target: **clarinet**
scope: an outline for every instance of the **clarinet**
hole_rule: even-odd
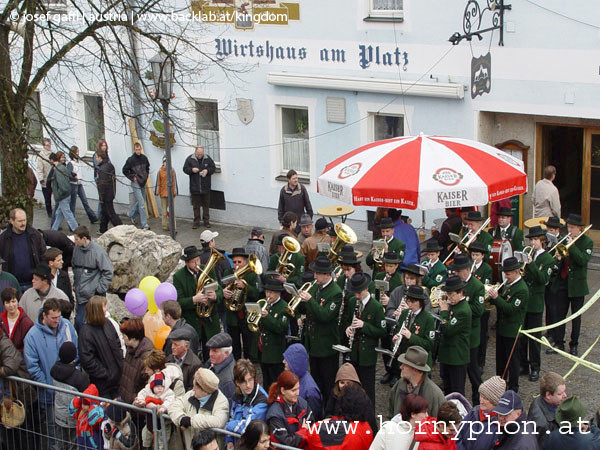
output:
[[[343,314],[345,308],[346,300],[346,289],[348,284],[348,280],[346,277],[344,287],[342,300],[340,308],[338,315],[338,320],[337,325],[338,323],[338,330],[340,326]]]
[[[353,347],[354,339],[357,332],[357,330],[353,328],[353,332],[349,338],[349,344],[348,346],[350,350],[349,355],[351,355]],[[356,305],[354,313],[354,318],[358,319],[360,315],[360,312],[361,300],[359,299],[356,300]]]
[[[401,334],[400,334],[394,345],[392,352],[393,355],[391,360],[390,361],[390,366],[392,362],[392,361],[396,359],[399,355],[398,353],[403,339],[403,335]],[[409,311],[402,325],[398,331],[399,332],[404,328],[408,327],[409,324],[414,314],[413,311]]]

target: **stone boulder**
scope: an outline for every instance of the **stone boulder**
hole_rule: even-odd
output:
[[[113,264],[114,274],[110,289],[116,293],[126,293],[129,289],[137,287],[144,276],[155,276],[162,282],[166,280],[179,262],[182,249],[180,244],[168,236],[157,234],[150,230],[143,230],[131,225],[122,225],[110,229],[96,240],[106,251]]]

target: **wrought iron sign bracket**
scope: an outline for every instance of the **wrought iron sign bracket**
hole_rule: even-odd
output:
[[[464,11],[463,22],[463,34],[456,32],[448,39],[453,45],[457,45],[464,39],[471,41],[474,36],[478,37],[481,41],[483,38],[481,34],[495,30],[499,30],[499,40],[498,45],[503,47],[504,15],[504,10],[512,10],[512,5],[505,5],[503,0],[485,0],[487,6],[482,9],[477,0],[469,0]]]

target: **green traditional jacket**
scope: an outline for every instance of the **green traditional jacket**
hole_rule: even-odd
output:
[[[399,268],[390,278],[388,282],[389,286],[387,292],[388,297],[392,291],[397,287],[403,284],[402,280],[402,276]],[[385,280],[386,272],[378,272],[373,276],[374,280]],[[380,291],[375,288],[375,298],[378,302],[380,299]],[[375,283],[372,284],[375,286]]]
[[[287,304],[281,297],[275,304],[270,307],[268,315],[260,320],[260,332],[255,334],[257,338],[253,350],[260,352],[260,362],[267,364],[275,364],[283,362],[283,353],[286,348],[286,334],[289,324],[290,319],[285,311]],[[262,347],[262,352],[259,348],[259,340]]]
[[[414,317],[413,322],[408,328],[411,333],[411,337],[409,339],[402,337],[399,354],[405,353],[410,346],[418,345],[425,349],[428,353],[428,364],[431,368],[433,363],[432,358],[433,343],[435,338],[435,320],[430,312],[422,309],[419,314]],[[409,310],[405,309],[400,315],[398,320],[397,333],[399,333],[402,325],[407,317]]]
[[[484,284],[488,284],[492,283],[493,272],[491,266],[487,262],[483,261],[482,262],[478,269],[475,271],[474,276],[480,281]]]
[[[481,321],[480,319],[483,314],[484,310],[485,289],[483,284],[475,276],[471,275],[464,289],[465,296],[471,309],[472,316],[470,338],[470,349],[480,346],[480,331]]]
[[[297,252],[299,253],[292,254],[290,262],[294,265],[296,269],[293,275],[288,278],[286,282],[296,284],[300,280],[305,270],[305,259],[301,252]],[[277,252],[270,257],[268,271],[274,271],[279,263],[280,254]]]
[[[530,263],[526,265],[525,274],[525,281],[529,289],[529,298],[527,312],[536,313],[540,313],[544,311],[545,301],[544,303],[545,287],[549,282],[553,272],[556,268],[556,262],[552,256],[546,251],[539,255]]]
[[[593,240],[586,235],[579,238],[569,249],[568,258],[569,262],[567,282],[568,282],[568,297],[578,297],[587,295],[589,291],[587,280],[587,266],[592,254],[593,248]],[[560,278],[560,263],[559,265],[558,272],[553,285],[553,290],[557,289]]]
[[[255,272],[249,272],[242,278],[248,285],[246,302],[257,302],[259,293],[258,284],[258,278]],[[227,326],[238,327],[240,320],[245,321],[246,314],[245,313],[245,308],[238,312],[230,311],[225,305],[226,319]],[[233,268],[230,268],[224,271],[223,275],[226,276],[233,274],[235,272]],[[223,301],[225,302],[225,297]],[[224,289],[226,286],[223,286]]]
[[[489,258],[490,256],[493,244],[493,239],[491,235],[486,231],[482,230],[478,235],[476,240],[474,241],[483,244],[486,249],[487,249],[484,258]]]
[[[369,300],[364,308],[359,318],[365,323],[362,328],[355,331],[350,357],[352,362],[361,366],[374,366],[377,362],[377,353],[374,349],[378,346],[379,339],[386,336],[386,323],[384,309],[382,305],[370,295]],[[344,312],[345,322],[351,324],[354,315],[357,302],[357,297],[352,297],[349,302],[348,307]]]
[[[306,314],[305,337],[304,344],[309,356],[318,357],[329,357],[338,353],[331,347],[339,343],[340,335],[338,329],[338,315],[342,300],[342,292],[338,285],[332,280],[325,288],[321,288],[317,283],[308,291],[312,296],[308,302],[303,302],[300,306]]]
[[[399,239],[395,237],[391,237],[393,238],[388,242],[388,252],[396,252],[401,261],[403,261],[405,253],[406,246],[404,242]],[[369,267],[374,268],[374,263],[372,255],[370,251],[366,258],[366,263]],[[399,264],[402,265],[402,263]]]
[[[429,267],[429,272],[423,277],[422,281],[422,285],[426,287],[430,290],[434,287],[440,285],[444,283],[447,277],[447,268],[439,258],[433,266],[434,267]],[[425,259],[422,263],[429,263],[429,259]]]
[[[498,308],[497,335],[505,337],[516,337],[518,333],[519,328],[523,325],[526,312],[528,307],[529,291],[525,281],[521,278],[515,283],[509,286],[504,286],[496,299],[490,299],[490,303]]]
[[[441,326],[441,334],[439,350],[439,362],[445,364],[459,366],[468,364],[470,360],[471,309],[465,298],[455,305],[451,306],[449,310],[440,312],[440,316],[444,321]]]
[[[513,251],[522,251],[524,247],[523,231],[517,227],[511,224],[507,229],[506,234],[506,238],[510,241]],[[493,240],[502,239],[502,235],[500,227],[496,226],[491,233]]]
[[[182,316],[196,331],[201,340],[207,340],[220,332],[221,327],[218,310],[218,303],[222,302],[222,288],[219,286],[216,292],[216,301],[209,318],[201,318],[197,315],[196,304],[193,303],[192,297],[196,295],[196,290],[197,284],[196,277],[184,266],[175,273],[173,277],[173,284],[177,290],[178,300],[182,309]],[[214,268],[210,273],[210,277],[216,281],[216,274]]]
[[[341,317],[339,318],[340,324],[339,328],[340,336],[340,342],[344,342],[348,339],[345,334],[345,330],[350,324],[345,321],[346,319],[344,312],[348,307],[349,302],[351,298],[354,298],[354,294],[345,291],[346,277],[343,273],[337,280],[336,282],[342,291],[342,306],[340,307],[340,311]],[[369,286],[369,292],[371,295],[375,295],[375,284],[372,280]]]

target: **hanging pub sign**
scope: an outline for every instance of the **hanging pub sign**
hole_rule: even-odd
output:
[[[491,89],[491,54],[489,51],[486,55],[479,57],[473,57],[471,63],[471,95],[472,99],[485,93],[489,93]]]

